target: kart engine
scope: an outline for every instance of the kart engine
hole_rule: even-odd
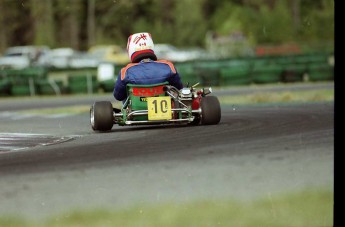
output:
[[[186,105],[186,106],[191,107],[192,105],[193,92],[192,92],[190,88],[182,88],[180,91],[179,95],[180,101]]]

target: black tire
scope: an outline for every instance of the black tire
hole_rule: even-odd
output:
[[[221,110],[219,101],[217,97],[213,96],[206,96],[201,99],[201,112],[202,110],[201,119],[201,124],[206,125],[212,125],[217,124],[220,122],[221,116]]]
[[[194,117],[195,117],[193,121],[189,123],[190,125],[195,126],[199,125],[201,120],[200,115],[194,115]]]
[[[90,111],[90,118],[91,126],[94,131],[108,131],[112,129],[113,125],[113,109],[112,104],[108,101],[102,101],[100,102],[96,102],[91,106]]]

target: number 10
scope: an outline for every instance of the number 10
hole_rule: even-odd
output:
[[[167,106],[168,104],[166,100],[160,100],[159,105],[160,103],[160,112],[162,113],[166,113],[167,111]],[[156,110],[154,110],[157,115],[158,111],[158,105],[157,100],[155,100],[152,102],[154,105],[154,109]]]

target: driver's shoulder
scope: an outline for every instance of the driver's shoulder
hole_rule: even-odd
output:
[[[158,60],[154,62],[162,64],[164,64],[168,65],[173,73],[176,73],[176,70],[174,65],[171,61],[165,60]]]

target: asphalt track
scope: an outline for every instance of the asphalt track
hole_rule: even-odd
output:
[[[67,214],[74,209],[111,208],[121,208],[166,202],[182,202],[206,199],[226,199],[231,198],[245,200],[261,197],[270,197],[276,194],[309,188],[323,188],[333,191],[334,149],[334,102],[240,106],[222,105],[222,118],[220,124],[211,126],[115,126],[110,133],[96,133],[91,130],[88,112],[72,115],[60,115],[52,116],[19,114],[10,109],[14,104],[3,101],[0,116],[0,182],[0,215],[18,215],[30,218],[39,218],[54,214]],[[39,99],[28,99],[29,106],[40,106],[46,102]],[[89,103],[104,96],[79,98]],[[76,104],[75,100],[65,99],[66,105]],[[64,101],[51,101],[49,105],[55,102],[63,106]],[[7,146],[12,141],[19,146]],[[225,91],[219,91],[220,96]]]

